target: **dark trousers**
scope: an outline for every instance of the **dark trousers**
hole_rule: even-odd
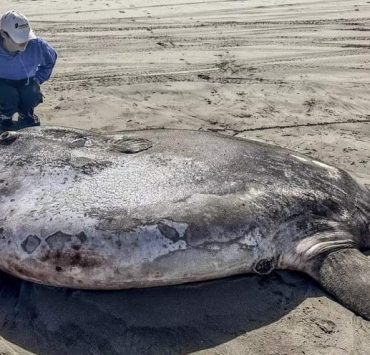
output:
[[[17,112],[26,115],[26,116],[33,115],[34,108],[39,104],[43,102],[43,96],[41,92],[39,84],[31,78],[22,80],[9,80],[0,78],[0,113],[10,117]]]

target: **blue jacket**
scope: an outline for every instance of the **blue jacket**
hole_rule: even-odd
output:
[[[57,57],[56,51],[44,40],[40,38],[35,38],[37,39],[30,40],[24,52],[20,52],[14,55],[13,55],[6,51],[1,40],[0,41],[0,78],[14,80],[19,80],[33,78],[41,84],[49,79],[55,64]]]

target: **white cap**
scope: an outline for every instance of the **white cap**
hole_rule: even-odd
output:
[[[10,10],[2,15],[0,22],[0,26],[3,31],[7,32],[13,41],[18,44],[24,43],[36,38],[36,36],[32,30],[30,26],[29,22],[25,16],[18,12],[13,10]]]

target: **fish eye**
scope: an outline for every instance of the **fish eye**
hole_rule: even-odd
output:
[[[12,143],[19,137],[19,133],[10,131],[4,131],[0,136],[0,144],[3,145],[8,145]]]

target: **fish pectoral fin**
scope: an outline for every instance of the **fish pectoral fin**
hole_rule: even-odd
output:
[[[327,254],[322,254],[311,260],[311,267],[308,273],[321,284],[324,289],[336,298],[345,306],[354,312],[370,321],[370,257],[366,256],[358,250],[354,248],[346,248],[333,251]]]

